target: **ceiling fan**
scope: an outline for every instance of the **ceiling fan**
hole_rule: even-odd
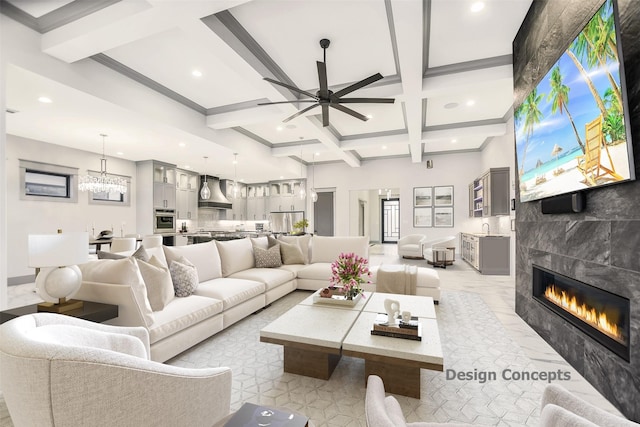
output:
[[[319,81],[319,89],[315,95],[309,92],[288,84],[280,82],[265,76],[264,80],[274,84],[279,85],[306,96],[312,99],[301,99],[289,101],[259,103],[258,105],[266,105],[305,102],[303,103],[311,102],[313,104],[284,119],[283,122],[287,122],[297,117],[318,106],[322,106],[322,119],[323,127],[329,126],[329,106],[364,121],[368,121],[367,117],[341,104],[352,103],[394,103],[394,98],[342,98],[346,95],[383,78],[381,74],[377,73],[356,83],[348,86],[336,92],[331,91],[328,87],[326,65],[326,50],[329,46],[330,40],[321,38],[320,43],[324,53],[324,58],[323,62],[317,61],[317,66]]]

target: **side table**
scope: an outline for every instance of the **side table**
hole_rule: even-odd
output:
[[[447,262],[446,258],[448,250],[447,248],[434,248],[432,249],[433,253],[433,266],[435,267],[439,267],[445,269],[446,269],[446,262]]]
[[[69,311],[63,314],[70,316],[99,323],[118,317],[118,305],[107,304],[88,301],[84,301],[83,307],[78,309]],[[37,304],[34,304],[1,311],[0,312],[0,324],[20,316],[37,313]]]

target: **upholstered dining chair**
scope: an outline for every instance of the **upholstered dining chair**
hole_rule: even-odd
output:
[[[148,235],[143,237],[142,240],[142,245],[145,249],[162,246],[163,242],[163,238],[162,235],[155,234],[153,235]]]
[[[141,327],[123,327],[99,324],[68,316],[49,313],[37,313],[16,318],[0,325],[0,386],[11,418],[15,426],[167,426],[171,425],[210,426],[230,414],[231,372],[228,367],[191,369],[167,365],[149,360],[149,338],[147,330]]]
[[[136,251],[136,242],[137,242],[135,237],[113,237],[110,246],[110,252],[119,252]]]

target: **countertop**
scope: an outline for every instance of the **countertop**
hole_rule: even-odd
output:
[[[510,235],[502,234],[493,234],[479,233],[465,232],[461,232],[461,234],[465,234],[474,236],[479,237],[496,237],[505,238],[510,237]]]

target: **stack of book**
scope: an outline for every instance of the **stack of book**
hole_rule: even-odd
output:
[[[388,323],[387,315],[383,313],[378,313],[371,332],[372,335],[386,336],[390,337],[407,339],[420,341],[422,340],[421,327],[417,317],[412,317],[408,323],[401,320],[397,320],[396,325],[390,326]]]

